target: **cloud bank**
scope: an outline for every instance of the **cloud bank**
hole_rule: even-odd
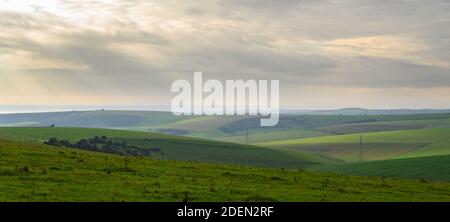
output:
[[[191,79],[194,71],[203,71],[205,78],[228,79],[280,79],[282,103],[285,107],[318,108],[346,107],[437,108],[447,108],[450,103],[450,1],[434,0],[430,1],[410,0],[377,1],[373,0],[327,1],[295,0],[280,1],[270,0],[146,1],[137,0],[67,1],[22,1],[0,0],[0,104],[97,105],[148,105],[163,106],[171,103],[170,84],[178,78]]]

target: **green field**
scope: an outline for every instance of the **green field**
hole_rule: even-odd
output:
[[[298,129],[284,129],[282,130],[253,130],[249,131],[248,141],[250,144],[254,144],[273,141],[279,140],[292,139],[307,138],[324,136],[332,134],[324,132],[312,130]],[[247,139],[246,132],[239,132],[239,135],[235,136],[229,136],[214,138],[216,140],[233,142],[238,143],[247,143]]]
[[[169,112],[147,111],[73,111],[71,112],[37,113],[15,114],[4,114],[0,115],[0,124],[17,124],[33,126],[47,126],[55,123],[57,126],[86,127],[100,127],[104,128],[121,127],[143,127],[147,126],[167,124],[180,121],[187,117],[175,116]]]
[[[241,165],[245,165],[265,167],[276,167],[297,168],[326,163],[338,163],[335,159],[316,154],[302,152],[293,154],[265,148],[240,144],[213,141],[155,133],[105,129],[83,128],[54,128],[47,127],[43,128],[0,128],[0,138],[16,140],[17,141],[31,141],[35,143],[40,144],[52,137],[73,141],[94,136],[107,136],[116,140],[123,141],[134,145],[151,146],[161,148],[164,155],[159,155],[151,158],[176,160],[195,161],[221,163],[232,163]]]
[[[169,124],[153,126],[155,128],[159,127],[160,128],[167,128],[182,129],[192,131],[207,131],[216,129],[238,120],[250,118],[245,116],[192,116],[192,117]]]
[[[247,128],[249,133],[248,143],[254,144],[284,140],[308,138],[331,135],[338,135],[359,133],[382,132],[406,130],[426,129],[431,128],[450,128],[450,114],[427,114],[421,115],[417,114],[415,115],[391,115],[367,116],[345,116],[313,115],[302,115],[298,116],[290,115],[282,115],[279,123],[276,127],[266,128],[262,128],[258,126],[259,121],[253,121],[249,118],[240,119],[221,126],[212,127],[207,130],[202,130],[192,131],[189,136],[225,141],[231,141],[239,143],[247,143]],[[222,128],[229,130],[224,132]],[[173,126],[176,128],[176,122]]]
[[[402,115],[374,115],[370,116],[358,115],[304,115],[284,114],[280,115],[280,122],[277,126],[269,128],[260,128],[259,123],[259,117],[245,116],[175,116],[169,112],[147,111],[115,111],[105,110],[103,111],[87,111],[44,113],[12,114],[6,114],[0,115],[0,126],[10,127],[31,126],[48,126],[54,124],[60,127],[79,127],[108,128],[148,132],[158,131],[158,129],[175,129],[187,131],[183,135],[200,138],[243,143],[247,143],[246,134],[248,128],[250,133],[250,143],[260,143],[280,140],[295,139],[336,134],[345,134],[403,130],[427,128],[450,128],[450,114],[424,114]]]
[[[450,129],[445,129],[433,128],[431,129],[408,130],[394,131],[389,131],[369,133],[319,137],[303,139],[286,140],[263,143],[257,145],[296,151],[303,151],[315,152],[339,158],[350,162],[370,160],[377,160],[399,158],[440,155],[445,155],[450,154]],[[360,135],[362,142],[360,147]]]
[[[179,162],[164,160],[155,160],[139,157],[124,157],[65,148],[56,148],[22,142],[10,141],[1,139],[0,144],[0,201],[450,201],[450,183],[434,182],[424,183],[420,181],[349,176],[342,176],[333,174],[292,170],[251,168],[227,165],[207,164],[192,162]]]
[[[364,123],[342,124],[327,126],[319,128],[319,130],[335,134],[347,134],[356,133],[375,132],[384,131],[407,130],[413,129],[432,128],[450,128],[450,118],[437,118],[440,117],[445,117],[447,116],[442,114],[438,116],[434,115],[426,115],[427,119],[421,119],[418,117],[412,118],[409,120],[399,120],[383,121],[379,121]]]
[[[443,156],[434,156],[398,159],[355,163],[336,165],[323,165],[314,168],[317,170],[335,172],[343,174],[376,176],[405,178],[441,181],[450,181],[450,155],[445,155]]]
[[[449,201],[450,163],[450,114],[381,115],[377,116],[315,115],[282,115],[279,126],[261,129],[258,117],[196,116],[175,117],[164,112],[108,111],[79,112],[24,114],[8,116],[0,115],[0,124],[7,127],[0,127],[0,189],[3,200],[41,200],[160,201],[386,201]],[[107,154],[104,148],[95,150],[100,152],[83,151],[76,146],[54,148],[43,144],[50,138],[67,139],[74,143],[82,139],[88,139],[97,136],[106,136],[114,143],[123,144],[116,153],[129,157]],[[131,152],[138,150],[159,148],[162,152]],[[88,128],[61,127],[65,125],[84,126]],[[180,136],[158,133],[154,131],[184,135]],[[57,127],[48,127],[53,121]],[[145,155],[140,157],[132,157],[128,155]],[[130,152],[120,152],[128,148]],[[75,196],[82,191],[82,196]]]

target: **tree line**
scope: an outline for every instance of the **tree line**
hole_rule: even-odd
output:
[[[141,147],[134,145],[128,145],[126,141],[122,141],[116,142],[106,136],[93,136],[95,137],[85,139],[81,139],[77,142],[73,143],[66,139],[60,140],[54,137],[49,139],[43,143],[51,146],[75,148],[85,150],[108,153],[127,156],[149,156],[155,153],[163,154],[159,147]]]

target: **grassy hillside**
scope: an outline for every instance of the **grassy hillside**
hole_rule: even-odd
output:
[[[386,121],[378,121],[363,123],[345,124],[341,124],[322,127],[318,128],[318,130],[334,134],[349,134],[354,133],[375,132],[384,131],[407,130],[411,129],[434,128],[450,128],[450,116],[448,119],[446,115],[442,114],[440,115],[427,115],[417,116],[408,120],[397,119]],[[424,117],[424,116],[428,119],[421,119],[418,117]]]
[[[433,180],[450,181],[450,155],[446,155],[442,156],[435,156],[411,158],[376,161],[371,162],[355,163],[336,165],[327,165],[315,167],[315,169],[323,171],[328,171],[346,174],[376,176],[393,177]]]
[[[267,142],[279,140],[294,139],[307,138],[323,136],[332,135],[329,133],[314,130],[296,129],[272,130],[269,129],[265,130],[249,130],[248,143],[253,144]],[[247,139],[246,132],[241,132],[235,136],[228,136],[215,138],[215,140],[227,141],[231,142],[240,143],[247,143]]]
[[[429,114],[433,114],[450,113],[450,109],[371,109],[351,108],[342,108],[344,109],[324,110],[313,110],[300,112],[300,113],[312,115],[366,115],[364,114],[373,115],[406,115]]]
[[[295,155],[266,148],[214,141],[168,135],[164,134],[106,129],[84,128],[53,128],[48,127],[44,128],[0,128],[0,138],[9,139],[20,141],[31,141],[35,143],[40,144],[52,137],[60,139],[67,139],[73,142],[80,139],[89,138],[95,136],[107,136],[117,141],[124,141],[131,145],[149,146],[161,148],[163,155],[151,156],[151,158],[178,160],[189,160],[206,162],[227,163],[265,167],[281,167],[292,168],[305,167],[312,165],[327,163],[338,163],[334,158],[330,158],[315,154],[311,154],[303,152]]]
[[[292,170],[266,169],[188,162],[179,162],[141,158],[123,157],[106,154],[63,148],[57,148],[0,139],[0,201],[450,201],[450,184],[437,182],[424,183],[410,180],[386,179],[350,176]]]
[[[285,140],[258,144],[264,146],[284,149],[294,151],[306,151],[315,152],[332,156],[343,159],[347,161],[374,160],[378,160],[394,158],[417,157],[423,156],[440,155],[450,154],[450,129],[421,129],[415,130],[392,131],[360,134],[353,134],[334,136],[327,136],[303,139]],[[360,140],[360,135],[362,135],[362,152],[360,156],[359,142]]]
[[[135,128],[157,125],[167,124],[185,119],[186,117],[172,115],[170,112],[146,111],[75,111],[71,112],[38,113],[16,114],[4,114],[0,115],[0,126],[7,126],[12,124],[16,124],[32,126],[47,126],[55,123],[58,126],[83,127],[137,127]]]
[[[206,131],[213,130],[219,128],[236,121],[249,118],[250,117],[244,116],[193,116],[186,119],[171,123],[163,125],[155,126],[154,127],[164,128],[168,128],[181,129],[192,131]]]
[[[348,124],[336,125],[318,128],[323,132],[326,132],[332,134],[341,135],[346,134],[361,133],[374,132],[393,131],[402,130],[421,129],[427,127],[424,125],[414,125],[410,124],[408,125],[404,125],[396,124],[396,121],[388,121],[384,122],[381,122],[385,124],[381,124],[378,122],[374,123],[358,124]]]
[[[189,135],[194,137],[205,138],[224,141],[232,141],[240,143],[247,143],[246,139],[247,129],[249,129],[249,143],[260,143],[280,140],[297,139],[329,135],[337,135],[357,133],[392,131],[420,129],[427,128],[450,128],[450,114],[427,114],[425,115],[388,115],[366,116],[313,115],[302,115],[298,116],[292,115],[281,115],[280,122],[276,127],[264,128],[259,127],[259,117],[247,118],[235,121],[224,125],[218,128],[213,127],[204,131],[191,132]]]
[[[403,115],[303,115],[285,114],[281,115],[279,124],[275,127],[261,128],[259,117],[249,116],[175,116],[168,112],[144,111],[80,111],[76,112],[37,113],[21,114],[8,114],[0,115],[0,126],[11,126],[15,127],[26,126],[48,126],[52,124],[61,127],[79,127],[108,128],[141,131],[147,132],[152,131],[158,131],[207,139],[245,143],[247,129],[250,129],[250,143],[259,143],[279,140],[296,139],[334,134],[346,134],[366,132],[392,131],[427,128],[450,128],[450,114],[425,114]]]

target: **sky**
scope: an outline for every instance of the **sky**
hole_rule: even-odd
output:
[[[16,0],[0,0],[0,107],[17,106],[168,106],[175,95],[170,90],[172,82],[178,79],[192,80],[194,71],[203,72],[203,79],[234,80],[280,80],[281,107],[312,108],[335,108],[352,107],[375,108],[450,108],[450,0],[346,0],[283,0],[212,0],[198,1],[84,0],[38,1]]]

